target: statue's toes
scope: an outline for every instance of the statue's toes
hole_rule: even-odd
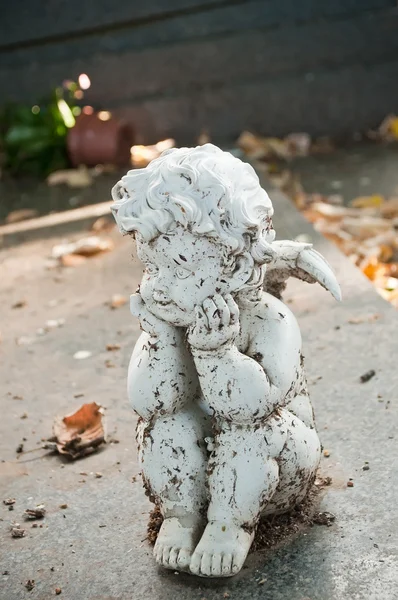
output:
[[[225,553],[222,558],[222,576],[227,576],[231,575],[232,571],[232,554],[230,553]]]
[[[197,552],[195,551],[192,556],[190,563],[190,571],[194,574],[199,575],[201,574],[201,570],[202,552]]]
[[[222,554],[220,553],[216,553],[218,554],[213,554],[211,564],[211,576],[216,577],[220,577],[222,573]]]
[[[185,549],[181,549],[179,552],[177,559],[177,568],[181,570],[187,570],[190,564],[192,553]]]
[[[168,564],[163,566],[168,566],[168,567],[173,569],[177,569],[177,561],[179,554],[179,548],[174,547],[170,549],[170,552],[168,558]]]

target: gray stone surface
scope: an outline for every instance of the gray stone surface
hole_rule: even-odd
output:
[[[311,193],[320,193],[325,195],[338,194],[342,196],[346,204],[358,196],[367,196],[373,194],[380,194],[386,197],[398,196],[398,173],[397,169],[398,151],[398,143],[376,143],[362,142],[339,148],[330,154],[316,154],[294,160],[290,166],[293,172],[298,175],[306,192]]]
[[[321,438],[331,457],[322,461],[322,473],[334,478],[322,502],[322,508],[336,514],[336,523],[330,528],[316,526],[273,551],[251,555],[243,572],[234,579],[206,581],[192,576],[157,570],[145,537],[149,505],[139,481],[131,481],[138,471],[134,438],[135,418],[127,404],[125,379],[129,356],[139,331],[126,306],[112,311],[106,303],[114,293],[133,293],[142,271],[136,259],[131,260],[132,243],[115,235],[115,251],[89,260],[84,265],[59,272],[46,270],[45,261],[53,241],[36,242],[0,253],[1,278],[0,357],[1,404],[0,447],[1,498],[16,497],[14,512],[0,505],[0,600],[48,600],[59,586],[65,600],[202,600],[234,599],[291,600],[396,599],[398,584],[398,517],[397,382],[396,358],[398,331],[397,312],[382,300],[359,272],[326,241],[318,237],[283,196],[274,193],[278,237],[309,234],[334,267],[341,282],[344,301],[338,305],[320,287],[294,281],[285,295],[302,328],[309,380]],[[85,401],[104,404],[109,437],[120,442],[108,444],[101,452],[72,464],[40,450],[17,457],[15,449],[25,436],[25,450],[37,448],[41,439],[50,436],[53,416],[68,413]],[[43,501],[48,509],[41,529],[28,524],[26,538],[10,539],[9,526],[12,519],[21,523],[24,509]],[[16,346],[15,338],[33,335],[49,318],[66,318],[64,327],[50,332],[29,345]],[[91,350],[93,357],[77,362],[72,355],[80,350]],[[359,383],[359,376],[373,368],[377,374],[366,384]],[[106,343],[120,343],[120,351],[106,352]],[[23,586],[28,579],[35,579],[35,588],[30,593]],[[25,298],[26,307],[13,310],[12,305]],[[350,324],[349,319],[364,317],[360,324]],[[115,364],[114,369],[104,366],[107,358]],[[346,488],[349,477],[353,479],[354,488]],[[361,470],[367,460],[371,469]],[[69,507],[63,510],[58,507],[65,502]],[[378,313],[378,320],[366,319]]]

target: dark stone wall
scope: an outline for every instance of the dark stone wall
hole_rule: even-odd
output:
[[[162,137],[175,136],[180,143],[192,143],[203,128],[207,128],[214,140],[232,140],[243,128],[269,135],[282,135],[292,131],[307,131],[314,135],[338,135],[376,126],[388,112],[398,111],[398,11],[394,0],[154,0],[146,2],[133,0],[16,0],[3,4],[0,21],[0,102],[14,100],[34,103],[49,89],[86,71],[93,84],[86,94],[87,103],[125,116],[134,123],[139,142],[152,142]]]

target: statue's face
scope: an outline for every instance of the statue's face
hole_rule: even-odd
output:
[[[145,264],[145,271],[140,287],[140,293],[149,310],[157,317],[174,325],[188,327],[195,319],[195,306],[200,305],[207,297],[212,296],[217,292],[224,293],[228,292],[227,279],[223,277],[223,249],[213,241],[203,236],[194,235],[181,227],[177,228],[166,234],[161,234],[154,240],[148,243],[144,241],[137,234],[137,251],[139,259]]]

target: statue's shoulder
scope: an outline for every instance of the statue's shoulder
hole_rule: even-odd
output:
[[[269,338],[269,336],[277,337],[281,339],[287,338],[301,340],[299,328],[296,318],[292,312],[283,302],[267,292],[262,292],[260,300],[254,304],[245,307],[242,312],[242,321],[248,330],[249,336],[252,341],[259,339]]]

